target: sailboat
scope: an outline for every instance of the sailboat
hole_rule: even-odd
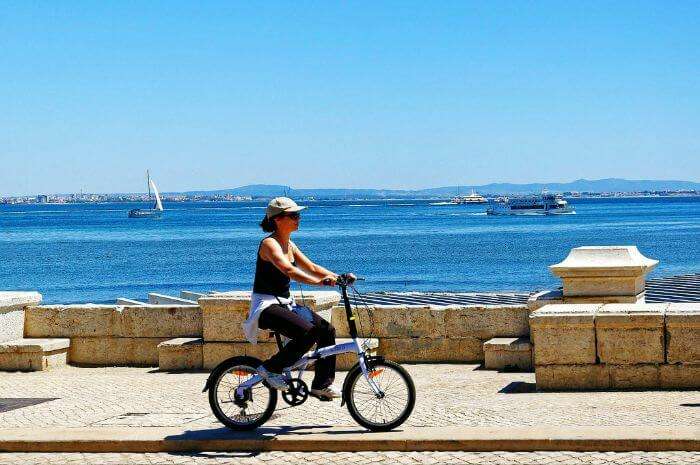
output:
[[[133,209],[129,211],[128,216],[130,218],[160,218],[163,211],[163,207],[157,187],[151,178],[148,169],[147,172],[147,184],[149,199],[151,198],[151,190],[152,188],[155,199],[155,203],[151,209]]]

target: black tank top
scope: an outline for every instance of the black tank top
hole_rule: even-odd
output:
[[[260,246],[258,247],[255,275],[253,288],[253,292],[271,295],[286,298],[290,298],[290,278],[282,272],[272,263],[261,258],[260,253]],[[291,263],[296,266],[295,262]]]

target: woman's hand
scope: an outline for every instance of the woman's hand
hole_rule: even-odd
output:
[[[337,276],[335,275],[328,275],[320,279],[318,284],[324,286],[335,286],[336,284]]]

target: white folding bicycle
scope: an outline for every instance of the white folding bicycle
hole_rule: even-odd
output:
[[[308,365],[315,360],[345,353],[356,353],[358,361],[348,372],[342,388],[342,405],[346,404],[353,419],[362,426],[373,431],[388,431],[404,423],[412,412],[415,402],[415,386],[410,376],[403,367],[382,357],[367,354],[365,345],[358,339],[358,333],[348,296],[348,286],[356,292],[346,275],[341,275],[336,282],[341,291],[352,342],[338,344],[309,352],[293,365],[285,369],[283,373],[289,388],[281,393],[283,400],[292,407],[303,404],[309,398],[309,388],[301,378]],[[249,356],[237,356],[224,361],[213,370],[206,383],[204,391],[208,391],[210,405],[216,418],[229,428],[236,430],[250,430],[261,426],[272,416],[277,404],[277,391],[269,386],[256,371],[263,361]],[[283,347],[279,335],[275,334],[278,346]]]

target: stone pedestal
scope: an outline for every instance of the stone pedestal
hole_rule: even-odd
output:
[[[562,298],[569,303],[606,302],[613,300],[622,303],[644,303],[645,276],[658,264],[658,260],[653,260],[643,256],[635,246],[587,246],[572,249],[566,259],[558,264],[550,266],[551,272],[563,280]]]

